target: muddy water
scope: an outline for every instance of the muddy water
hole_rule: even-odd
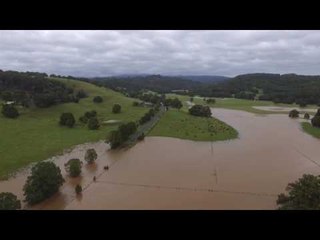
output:
[[[301,131],[298,120],[289,118],[285,115],[257,115],[247,112],[222,109],[212,109],[213,115],[236,128],[239,132],[239,138],[231,141],[215,142],[196,142],[171,138],[155,137],[148,137],[134,147],[126,151],[110,152],[107,145],[103,142],[79,146],[69,153],[59,157],[54,161],[61,166],[67,181],[61,189],[60,193],[42,204],[34,207],[36,209],[275,209],[276,194],[283,192],[288,182],[294,181],[305,173],[320,174],[319,141]],[[76,179],[69,179],[63,169],[63,165],[69,158],[78,157],[82,160],[86,149],[94,146],[97,151],[99,158],[95,169],[83,169],[82,178]],[[5,190],[13,192],[21,196],[21,191],[26,175],[22,173],[17,178],[7,181],[0,182],[0,192]],[[79,181],[85,188],[81,198],[75,197],[74,187]],[[102,170],[105,165],[111,166],[108,171]],[[92,182],[92,176],[97,176],[97,182]]]
[[[271,106],[253,106],[253,108],[266,111],[283,112],[288,112],[294,109],[295,109],[301,112],[317,112],[317,109],[313,108],[307,108],[291,107],[287,107]]]

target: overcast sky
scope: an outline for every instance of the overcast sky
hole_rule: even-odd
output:
[[[137,74],[141,73],[171,75],[215,75],[234,76],[239,74],[256,72],[289,73],[320,75],[320,31],[112,31],[107,30],[103,31],[0,31],[0,70],[35,71],[65,75],[82,76],[86,77],[103,76],[122,74]]]

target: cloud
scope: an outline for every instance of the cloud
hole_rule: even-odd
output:
[[[233,76],[244,73],[257,72],[289,73],[308,74],[320,74],[319,68],[320,60],[320,31],[186,31],[87,31],[68,31],[0,31],[0,70],[36,71],[66,75],[91,77],[96,76],[105,76],[119,74],[136,74],[140,73],[159,74],[186,74],[205,75],[209,74],[218,75]]]

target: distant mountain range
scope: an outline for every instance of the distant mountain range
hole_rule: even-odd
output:
[[[95,80],[104,80],[108,78],[126,78],[137,79],[140,77],[152,77],[156,76],[161,77],[159,76],[173,78],[177,78],[195,81],[198,82],[206,83],[221,82],[229,79],[231,78],[223,76],[215,75],[161,75],[143,74],[123,74],[119,75],[115,75],[110,77],[102,77],[92,78]]]

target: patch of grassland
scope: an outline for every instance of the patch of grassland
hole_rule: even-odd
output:
[[[183,139],[188,139],[196,141],[216,141],[237,138],[238,132],[230,126],[219,120],[215,118],[209,118],[199,117],[193,116],[183,110],[169,109],[171,110],[167,111],[155,127],[149,132],[148,136],[158,136],[173,137]]]
[[[73,80],[59,80],[76,89],[83,89],[89,94],[88,98],[81,99],[78,103],[70,103],[62,104],[43,109],[39,108],[29,109],[25,109],[19,108],[20,116],[16,119],[7,119],[0,114],[0,132],[1,136],[0,147],[0,176],[4,176],[32,162],[43,160],[60,153],[65,149],[75,145],[105,139],[108,133],[112,130],[116,129],[118,125],[101,125],[100,130],[89,130],[86,126],[82,126],[77,119],[87,111],[96,110],[101,121],[112,120],[110,119],[121,120],[124,122],[137,120],[149,110],[148,108],[138,107],[132,107],[133,99],[128,98],[116,92],[84,82]],[[59,118],[62,112],[72,112],[77,120],[75,127],[71,129],[59,126]],[[112,105],[118,103],[122,106],[121,113],[117,114],[112,114]],[[103,97],[103,103],[93,103],[93,97],[98,95]]]
[[[215,108],[223,108],[228,109],[241,110],[253,113],[262,114],[267,114],[271,113],[276,114],[283,114],[287,112],[271,111],[267,111],[253,108],[253,106],[262,106],[295,107],[300,107],[296,104],[276,104],[271,101],[264,101],[256,100],[258,101],[242,99],[230,98],[214,98],[216,99],[216,103],[212,104],[208,104],[204,101],[202,97],[197,97],[196,95],[193,99],[193,103],[198,104],[204,105],[208,105]],[[178,97],[183,103],[184,105],[184,109],[187,109],[188,106],[186,102],[190,100],[190,96],[184,96],[176,94],[167,94],[167,97],[172,98]],[[307,108],[318,108],[317,106],[313,105],[308,105]]]
[[[316,138],[320,138],[320,128],[314,127],[310,124],[312,123],[306,122],[302,122],[301,125],[303,130],[307,133],[311,135]]]

